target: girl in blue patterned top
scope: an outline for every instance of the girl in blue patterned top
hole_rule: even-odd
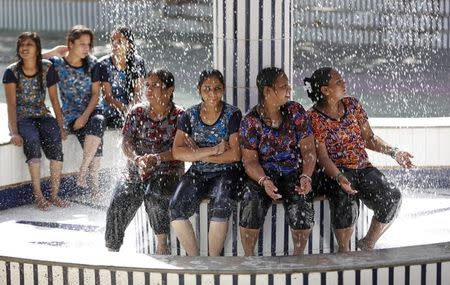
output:
[[[112,49],[112,53],[99,59],[100,69],[99,67],[100,79],[102,83],[104,98],[102,102],[103,112],[105,117],[106,127],[119,128],[123,126],[124,118],[128,108],[139,102],[139,90],[146,72],[144,61],[135,51],[134,37],[130,29],[126,27],[119,27],[114,30],[111,36]]]
[[[86,178],[88,172],[91,177],[91,190],[93,194],[98,193],[98,170],[102,153],[102,139],[105,127],[104,124],[104,118],[100,110],[97,106],[99,98],[99,93],[100,85],[98,71],[97,59],[89,54],[92,48],[94,36],[92,31],[87,27],[78,25],[72,28],[67,37],[67,44],[68,52],[66,56],[62,57],[54,56],[50,58],[54,65],[60,79],[59,87],[65,126],[69,132],[75,134],[80,143],[83,148],[83,157],[78,176],[77,184],[82,187],[87,187]],[[57,52],[57,47],[51,52],[45,55],[49,56]]]
[[[11,143],[18,146],[23,146],[32,181],[33,192],[37,207],[42,210],[48,209],[51,203],[60,207],[67,206],[67,203],[58,197],[59,188],[63,157],[61,138],[65,139],[66,135],[63,128],[63,120],[57,94],[56,84],[59,79],[51,63],[46,60],[42,60],[40,39],[36,33],[26,32],[18,36],[16,51],[19,61],[7,67],[3,79],[7,102],[8,120],[11,137]],[[40,178],[40,169],[41,147],[46,157],[50,160],[51,192],[50,202],[45,199],[41,191]],[[49,110],[45,105],[46,89],[47,88],[56,118],[52,117]]]
[[[202,99],[202,103],[195,105],[187,110],[178,121],[176,134],[172,151],[175,159],[193,162],[191,167],[181,180],[171,201],[170,206],[172,225],[183,247],[190,256],[199,255],[199,251],[192,226],[188,219],[195,213],[202,199],[209,197],[210,201],[209,206],[211,218],[208,241],[210,256],[218,256],[222,251],[228,227],[228,219],[231,213],[233,202],[232,198],[236,193],[236,187],[239,183],[240,171],[239,163],[241,156],[238,140],[238,129],[242,115],[239,109],[222,101],[225,90],[224,78],[218,70],[206,70],[201,73],[198,85],[198,90]]]

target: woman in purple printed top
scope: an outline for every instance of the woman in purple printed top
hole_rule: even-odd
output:
[[[48,209],[51,203],[59,207],[64,207],[68,204],[58,197],[63,158],[61,138],[65,139],[66,135],[63,126],[63,119],[57,93],[56,84],[59,79],[51,62],[42,59],[40,39],[36,33],[30,32],[25,32],[18,37],[16,51],[19,61],[7,67],[3,77],[8,111],[8,120],[11,137],[11,143],[18,146],[23,146],[31,177],[35,201],[38,208],[42,210]],[[41,147],[50,162],[51,190],[50,204],[42,194],[40,182],[40,169]],[[46,88],[47,88],[56,118],[52,117],[50,111],[45,105]]]
[[[248,178],[245,185],[240,205],[240,229],[243,248],[246,256],[254,255],[254,247],[258,238],[260,229],[263,224],[268,209],[272,202],[279,200],[283,202],[291,229],[294,242],[294,255],[302,255],[306,245],[314,219],[312,184],[311,176],[314,170],[316,157],[313,134],[308,116],[301,105],[293,101],[289,101],[291,88],[287,77],[283,70],[275,67],[268,67],[260,71],[257,77],[257,84],[260,102],[242,119],[239,136],[242,152],[242,159]]]

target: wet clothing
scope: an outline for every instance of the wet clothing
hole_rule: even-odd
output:
[[[101,157],[103,154],[103,135],[105,130],[104,117],[100,110],[95,110],[91,114],[85,126],[75,131],[73,128],[75,121],[71,122],[67,127],[68,132],[76,136],[81,146],[84,147],[84,142],[87,135],[91,135],[96,136],[102,139],[102,141],[97,149],[96,154],[95,152],[95,157]]]
[[[285,104],[282,108],[283,122],[278,128],[273,128],[265,124],[261,116],[257,110],[257,106],[253,107],[241,122],[240,131],[240,140],[241,148],[258,151],[259,161],[264,171],[273,171],[288,174],[298,171],[301,166],[301,153],[299,147],[299,142],[303,139],[313,134],[310,122],[306,112],[302,106],[298,103],[292,101]]]
[[[200,113],[201,103],[190,108],[181,116],[177,126],[177,128],[190,136],[200,148],[205,147],[210,147],[219,144],[222,140],[229,141],[229,136],[234,133],[238,132],[240,123],[242,116],[241,111],[236,107],[227,103],[223,102],[223,105],[220,116],[214,124],[208,125],[203,122],[200,117]],[[201,172],[212,172],[232,169],[237,167],[239,163],[226,163],[220,164],[197,161],[192,163],[192,169]]]
[[[314,107],[308,111],[313,127],[316,141],[325,144],[330,158],[351,183],[353,189],[359,192],[354,195],[350,195],[343,191],[335,179],[319,173],[319,188],[329,199],[332,225],[337,229],[341,229],[353,226],[359,216],[359,204],[360,200],[368,207],[374,211],[374,218],[381,223],[389,223],[395,218],[401,203],[401,193],[397,187],[386,180],[385,176],[369,162],[367,153],[365,149],[365,141],[362,135],[361,128],[368,120],[367,114],[357,99],[345,96],[342,100],[344,107],[344,116],[338,120],[331,118]]]
[[[18,121],[17,124],[18,131],[23,140],[23,147],[26,158],[26,163],[33,159],[40,159],[42,156],[41,151],[41,147],[47,159],[52,160],[63,161],[63,156],[61,134],[56,119],[50,116],[44,116],[46,117],[25,118]]]
[[[200,204],[203,199],[209,198],[209,214],[212,221],[223,222],[227,221],[236,202],[232,199],[235,198],[241,182],[242,171],[237,168],[230,170],[211,172],[200,172],[191,168],[182,178],[170,203],[170,208],[171,220],[185,220],[189,218],[197,211]]]
[[[50,87],[56,84],[59,80],[58,76],[50,61],[46,60],[42,60],[42,73],[43,85],[41,89],[40,84],[39,74],[29,77],[24,74],[17,62],[7,67],[2,80],[4,84],[12,83],[16,83],[16,105],[17,125],[18,133],[23,139],[23,148],[26,159],[26,163],[33,159],[41,159],[41,147],[47,159],[52,160],[63,161],[63,157],[61,135],[56,119],[52,117],[48,108],[45,104],[46,88]]]
[[[16,83],[16,108],[17,120],[25,118],[38,118],[51,116],[49,109],[45,104],[46,88],[57,84],[59,80],[58,76],[51,62],[47,60],[42,60],[42,75],[43,85],[41,90],[39,76],[36,74],[30,77],[26,76],[18,65],[18,62],[12,64],[6,68],[3,77],[3,84],[12,83]]]
[[[86,109],[91,99],[92,93],[92,83],[99,81],[98,66],[96,57],[90,56],[86,57],[86,67],[75,67],[70,65],[65,59],[55,56],[50,59],[54,65],[60,79],[58,84],[59,88],[65,127],[69,133],[75,134],[81,145],[84,149],[84,141],[86,135],[94,135],[102,139],[105,129],[104,118],[99,107],[91,114],[86,125],[82,128],[76,131],[72,128],[75,122],[83,113]],[[97,150],[95,156],[102,156],[102,142]]]
[[[58,84],[62,103],[62,109],[64,120],[66,127],[71,123],[73,123],[77,118],[81,116],[87,107],[91,99],[92,91],[92,82],[96,82],[99,81],[98,67],[96,58],[92,56],[88,56],[87,61],[87,67],[77,67],[71,66],[64,58],[56,57],[57,56],[50,58],[60,79]]]
[[[387,180],[383,173],[373,166],[361,169],[340,168],[341,171],[349,181],[354,189],[359,192],[354,195],[350,195],[344,192],[335,180],[323,174],[321,176],[321,186],[324,193],[329,199],[331,222],[335,229],[341,229],[351,227],[356,221],[359,215],[359,201],[361,200],[366,206],[374,211],[374,218],[381,223],[389,223],[395,218],[401,204],[401,193],[395,185]]]
[[[266,125],[256,106],[242,119],[240,130],[240,148],[257,151],[259,158],[259,163],[278,189],[282,199],[290,226],[293,230],[309,229],[314,225],[313,192],[306,195],[299,195],[295,190],[295,185],[299,183],[298,179],[302,169],[301,151],[299,146],[301,140],[313,135],[309,118],[303,107],[298,103],[289,101],[281,109],[283,119],[281,124],[277,129]],[[265,190],[254,181],[248,178],[242,195],[240,206],[240,226],[247,228],[258,229],[263,225],[267,211],[273,200],[266,194]]]
[[[112,97],[127,106],[130,105],[132,93],[135,91],[130,87],[134,85],[129,83],[127,87],[127,76],[128,70],[120,70],[113,64],[112,53],[99,59],[99,80],[102,82],[108,82],[111,86]],[[124,114],[113,107],[103,98],[102,103],[101,103],[107,126],[114,128],[120,128],[123,126],[124,118]],[[146,70],[144,60],[141,56],[135,54],[132,68],[131,69],[131,79],[134,81],[145,76]]]
[[[183,109],[179,106],[173,105],[168,115],[160,121],[153,121],[150,117],[150,106],[147,104],[139,104],[134,106],[127,116],[122,132],[124,138],[132,139],[135,153],[139,155],[165,152],[171,150],[175,135],[177,122],[183,113]],[[153,169],[153,172],[161,174],[168,174],[181,175],[184,171],[184,163],[180,161],[175,160],[171,161],[164,161]],[[140,181],[141,179],[138,172],[138,168],[133,161],[127,161],[127,179],[131,181]]]
[[[361,133],[361,126],[366,123],[368,119],[367,114],[357,99],[352,97],[346,97],[342,99],[345,111],[342,118],[338,120],[331,118],[314,107],[309,110],[309,114],[313,128],[316,141],[326,145],[329,157],[335,163],[337,167],[344,167],[354,169],[359,169],[371,166],[365,147],[365,141]]]
[[[231,214],[232,208],[234,204],[233,199],[237,194],[240,188],[240,183],[242,170],[240,162],[228,163],[221,164],[198,161],[192,163],[192,165],[189,170],[182,178],[170,203],[171,220],[182,220],[187,219],[196,212],[202,200],[206,198],[210,198],[209,211],[212,220],[223,222],[227,220]],[[242,115],[240,110],[236,107],[223,102],[221,113],[215,123],[211,125],[204,124],[200,117],[201,104],[195,105],[186,111],[177,124],[177,128],[190,136],[199,147],[211,147],[219,144],[222,140],[229,141],[230,135],[238,132],[240,122]]]
[[[168,207],[170,199],[179,181],[179,176],[175,175],[168,175],[156,174],[144,181],[139,182],[126,180],[121,182],[117,185],[111,202],[107,211],[105,237],[106,247],[113,250],[118,251],[123,243],[125,231],[143,202],[149,219],[150,225],[155,234],[170,234],[170,221]]]
[[[184,171],[184,163],[179,161],[167,161],[155,166],[151,172],[147,172],[143,179],[139,176],[138,169],[134,162],[128,161],[125,179],[118,184],[107,212],[107,220],[105,236],[106,247],[117,251],[122,244],[125,231],[143,201],[152,228],[155,234],[168,234],[170,230],[169,202],[179,182],[180,177]],[[133,107],[126,118],[122,133],[125,139],[131,139],[134,146],[134,152],[138,155],[162,153],[171,149],[175,136],[178,117],[183,113],[183,109],[173,105],[168,115],[160,121],[153,121],[150,117],[150,106],[146,104],[140,104]]]
[[[272,181],[278,189],[278,193],[282,196],[281,200],[285,208],[285,212],[288,223],[293,230],[299,230],[310,229],[314,224],[314,212],[313,203],[314,195],[312,191],[306,195],[300,195],[295,191],[295,187],[298,183],[298,172],[293,172],[287,175],[280,175],[280,173],[265,173],[270,175]],[[252,180],[248,178],[245,185],[240,206],[240,218],[239,225],[245,228],[258,229],[263,226],[266,214],[273,201],[266,193],[263,187],[262,187]]]

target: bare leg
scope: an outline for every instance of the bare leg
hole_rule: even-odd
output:
[[[228,229],[228,221],[224,222],[219,222],[211,221],[208,235],[209,255],[212,256],[219,256],[223,248],[226,237],[226,236]]]
[[[186,251],[189,256],[197,256],[199,255],[199,251],[196,238],[195,239],[195,235],[191,222],[188,220],[175,220],[171,222],[171,223],[182,246]]]
[[[241,227],[240,226],[240,230],[241,240],[244,251],[245,256],[254,256],[254,248],[258,239],[260,229],[252,229]]]
[[[86,178],[89,166],[90,165],[99,146],[101,142],[101,138],[91,135],[87,135],[85,138],[83,149],[83,157],[82,162],[80,167],[79,176],[77,182],[78,185],[82,187],[87,187]]]
[[[294,251],[293,255],[297,256],[299,255],[303,255],[304,253],[305,248],[309,238],[311,230],[309,229],[305,229],[307,230],[291,230],[292,235],[294,244]]]
[[[33,193],[37,207],[41,210],[46,210],[50,207],[50,203],[47,201],[43,195],[41,188],[40,165],[40,159],[33,159],[28,162],[28,166],[31,178]]]
[[[353,227],[349,227],[347,228],[339,229],[335,229],[335,234],[338,244],[339,247],[338,252],[348,252],[350,249],[349,245],[350,243],[351,237],[353,233]]]
[[[156,254],[161,255],[169,255],[170,253],[167,242],[167,235],[165,234],[158,234],[160,235],[156,235],[157,241],[157,243]]]
[[[61,161],[54,160],[50,160],[50,169],[51,191],[51,195],[50,202],[54,205],[58,207],[67,207],[68,203],[59,197],[58,194],[60,185],[60,181],[63,164]]]
[[[373,218],[372,219],[371,224],[367,233],[366,236],[357,242],[357,247],[364,251],[368,251],[373,250],[373,249],[375,245],[378,240],[387,229],[389,228],[390,224],[381,223]]]
[[[89,188],[90,186],[92,196],[98,196],[100,192],[99,191],[99,171],[101,158],[99,157],[94,157],[91,162],[88,169],[89,169]]]

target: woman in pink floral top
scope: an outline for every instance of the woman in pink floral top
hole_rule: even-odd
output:
[[[356,98],[346,97],[345,83],[337,70],[327,67],[316,70],[311,77],[304,79],[308,95],[315,104],[309,111],[317,146],[318,162],[325,174],[321,180],[323,188],[330,200],[331,217],[339,247],[339,252],[345,252],[349,250],[349,242],[353,232],[353,226],[357,219],[360,200],[375,212],[368,232],[364,238],[357,242],[357,246],[362,250],[372,250],[375,244],[397,214],[401,201],[401,193],[392,183],[388,182],[383,174],[370,164],[365,148],[382,153],[390,155],[402,166],[406,168],[412,167],[411,154],[391,146],[374,134],[369,124],[367,114]]]

